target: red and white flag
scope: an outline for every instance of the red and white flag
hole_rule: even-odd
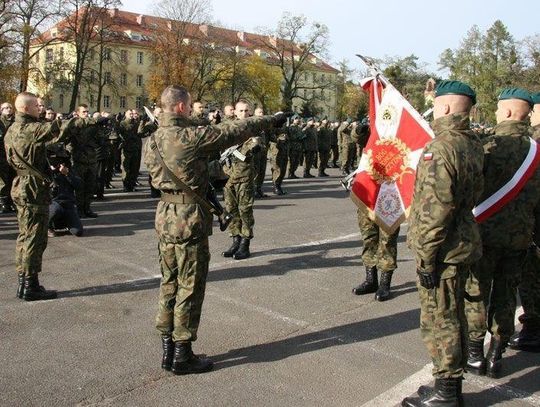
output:
[[[429,125],[401,94],[388,81],[383,83],[379,77],[365,79],[362,83],[362,87],[369,92],[370,137],[360,160],[359,165],[350,187],[352,200],[363,210],[367,211],[369,217],[388,233],[392,233],[407,217],[413,196],[416,168],[424,147],[434,136]]]

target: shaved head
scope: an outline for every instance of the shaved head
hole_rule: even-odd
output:
[[[259,107],[254,110],[254,116],[263,116],[264,114],[264,112],[262,108]]]
[[[223,110],[224,114],[226,117],[230,117],[234,116],[234,106],[230,105],[226,105]]]
[[[470,97],[462,95],[448,94],[436,97],[434,101],[433,111],[433,115],[434,119],[448,115],[459,113],[469,113],[473,105]]]
[[[234,112],[236,117],[240,119],[244,119],[249,117],[250,115],[250,106],[248,102],[244,100],[241,100],[236,103]]]
[[[186,106],[182,108],[182,112],[187,115],[189,115],[191,111],[190,105],[191,103],[191,97],[189,93],[186,88],[179,86],[175,85],[171,85],[166,88],[163,92],[161,96],[161,105],[164,112],[173,113],[179,113],[178,110],[180,104],[184,105]]]
[[[519,99],[508,99],[504,100],[499,100],[497,105],[496,118],[497,124],[507,120],[513,120],[522,121],[526,119],[531,110],[529,103],[523,100]]]
[[[38,105],[38,98],[33,93],[27,92],[23,92],[18,94],[15,100],[15,107],[18,112],[29,115],[35,118],[39,118],[40,109]]]

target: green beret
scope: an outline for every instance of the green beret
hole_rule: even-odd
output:
[[[531,107],[534,105],[533,101],[529,92],[523,89],[519,88],[506,88],[508,89],[503,89],[499,95],[498,100],[520,99],[526,101]]]
[[[540,92],[536,93],[531,93],[531,98],[534,104],[540,104]]]
[[[472,99],[473,106],[476,103],[476,94],[474,90],[468,85],[462,82],[458,81],[449,80],[445,80],[437,83],[435,90],[435,97],[446,95],[461,95],[466,96]]]

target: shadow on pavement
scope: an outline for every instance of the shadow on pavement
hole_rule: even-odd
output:
[[[146,290],[158,288],[160,284],[160,278],[149,278],[132,281],[107,285],[95,286],[78,289],[63,291],[58,291],[58,298],[65,298],[86,296],[90,296],[110,294]]]
[[[212,356],[216,369],[222,369],[240,365],[255,363],[262,363],[281,360],[297,355],[332,347],[371,340],[401,333],[417,329],[419,325],[419,308],[387,316],[361,321],[305,334],[277,341],[235,349],[219,355]]]

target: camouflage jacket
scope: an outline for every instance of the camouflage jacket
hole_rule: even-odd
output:
[[[366,125],[358,124],[353,126],[353,128],[351,132],[351,138],[357,145],[363,149],[367,144],[369,138],[370,132],[370,128]]]
[[[534,140],[539,141],[540,139],[540,125],[536,125],[536,126],[530,128],[530,135]]]
[[[49,184],[41,178],[28,171],[28,168],[18,156],[45,177],[50,173],[47,160],[47,142],[60,142],[64,140],[70,127],[74,120],[67,121],[62,128],[60,121],[46,122],[40,122],[35,118],[25,114],[16,113],[15,122],[8,130],[5,137],[5,144],[8,163],[18,172],[13,182],[11,193],[13,201],[19,205],[37,205],[44,206],[49,204],[50,200]]]
[[[482,169],[483,155],[481,142],[469,129],[469,118],[467,114],[462,113],[439,118],[431,124],[437,137],[426,145],[417,167],[414,194],[409,217],[408,246],[414,251],[418,268],[430,272],[434,271],[438,263],[457,264],[461,263],[470,264],[481,258],[482,250],[479,229],[473,217],[472,210],[481,194],[483,182]]]
[[[338,145],[350,144],[354,142],[354,141],[351,136],[352,125],[346,122],[342,122],[339,127],[337,131]]]
[[[237,150],[247,158],[243,161],[234,156],[231,157],[230,165],[225,163],[224,171],[229,177],[227,183],[232,184],[247,182],[252,182],[255,178],[257,174],[257,165],[255,157],[255,153],[264,147],[264,141],[260,136],[256,136],[261,132],[247,132],[251,137],[242,144]],[[239,119],[227,122],[228,125],[236,123],[240,121]]]
[[[135,119],[125,119],[118,124],[116,128],[116,132],[122,141],[122,149],[126,152],[131,153],[137,151],[140,147],[142,143],[141,139],[139,135],[139,126],[140,122]]]
[[[540,166],[516,197],[496,213],[482,223],[480,227],[484,246],[491,247],[498,247],[513,250],[519,250],[526,249],[531,243],[536,219],[540,219]],[[500,123],[494,127],[494,135],[483,139],[484,151],[484,187],[480,203],[491,196],[512,178],[523,162],[530,148],[529,127],[525,122],[509,120]]]
[[[72,162],[80,164],[95,164],[97,161],[96,151],[99,144],[100,132],[99,126],[95,124],[97,120],[90,118],[85,119],[81,118],[75,118],[71,127],[68,133],[68,138],[66,148],[70,152]]]
[[[266,116],[235,121],[230,121],[217,125],[196,127],[189,124],[190,119],[170,113],[163,113],[160,119],[159,127],[154,134],[154,139],[167,167],[188,186],[202,197],[206,196],[209,179],[208,166],[208,157],[216,151],[222,151],[233,145],[241,143],[248,138],[273,122],[273,117]],[[177,204],[160,201],[156,209],[155,228],[161,240],[173,243],[180,243],[197,241],[211,234],[212,216],[196,204]],[[181,188],[168,178],[151,147],[152,142],[147,142],[144,147],[144,161],[152,178],[152,184],[155,188],[168,193],[181,194]]]
[[[0,162],[5,162],[6,160],[6,156],[4,142],[5,136],[7,133],[7,131],[12,124],[13,122],[13,118],[5,115],[0,115]]]
[[[304,151],[309,152],[316,152],[317,150],[317,129],[313,126],[307,126],[303,129],[304,135],[305,133],[304,144]]]
[[[330,149],[331,143],[332,131],[328,126],[328,125],[325,126],[321,125],[318,130],[317,139],[317,146],[319,151],[331,150]]]
[[[306,135],[302,132],[302,128],[299,125],[291,124],[288,128],[289,149],[293,151],[302,151],[303,145],[303,140]]]

